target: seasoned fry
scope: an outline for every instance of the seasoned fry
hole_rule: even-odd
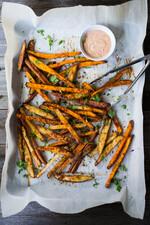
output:
[[[111,123],[111,119],[109,119],[108,122],[108,124],[105,123],[103,126],[103,127],[99,136],[98,144],[98,148],[97,148],[99,155],[99,157],[102,153],[106,142],[108,133],[110,128]]]
[[[87,106],[77,106],[73,105],[72,107],[74,107],[79,110],[84,110],[88,111],[86,110],[95,112],[106,115],[108,113],[104,110],[95,108]]]
[[[95,65],[107,63],[107,61],[103,60],[105,61],[90,61],[82,62],[78,64],[78,68],[87,67]]]
[[[80,133],[79,135],[80,137],[89,136],[96,134],[98,132],[97,128],[95,131],[89,131],[84,133]]]
[[[88,181],[94,179],[94,177],[90,176],[76,175],[56,175],[55,173],[54,177],[55,175],[55,178],[61,181],[63,181],[77,183]]]
[[[58,127],[60,123],[61,125],[61,122],[47,119],[39,118],[40,117],[29,116],[21,114],[18,114],[17,112],[17,116],[16,114],[17,118],[21,118],[27,120],[31,121],[29,120],[33,121],[31,120],[36,121],[41,123],[52,124],[53,124],[57,126],[58,124]]]
[[[29,96],[29,98],[25,100],[25,103],[27,103],[31,102],[38,93],[36,90],[32,95]],[[45,98],[44,100],[46,100]]]
[[[19,57],[18,64],[18,71],[20,71],[22,67],[23,62],[25,54],[26,46],[26,41],[25,39],[22,45]]]
[[[30,83],[26,83],[26,86],[29,87],[33,87],[35,89],[41,89],[46,90],[59,91],[61,90],[63,92],[72,92],[83,93],[88,94],[89,92],[89,91],[85,89],[73,88],[61,87],[48,85],[38,84]]]
[[[91,100],[85,101],[87,100],[81,100],[71,99],[72,101],[79,104],[91,106],[92,108],[92,106],[98,108],[105,108],[110,104],[100,101],[102,102],[96,102]]]
[[[68,143],[69,142],[63,143],[65,142],[56,142],[58,143],[53,143],[48,145],[48,147],[54,147],[63,145],[67,145]]]
[[[95,163],[95,166],[99,164],[111,151],[123,138],[122,136],[117,136],[114,140],[105,147],[101,155]]]
[[[50,106],[54,107],[63,111],[66,113],[70,114],[72,116],[77,119],[78,119],[88,126],[90,128],[93,130],[94,130],[94,126],[88,122],[84,120],[81,116],[73,112],[73,111],[61,106],[54,104],[50,104]],[[47,108],[48,110],[48,107]]]
[[[82,57],[74,59],[67,60],[60,62],[57,63],[52,65],[49,65],[50,68],[56,68],[63,65],[75,63],[77,62],[88,61],[89,59],[83,57],[81,58]]]
[[[134,135],[132,135],[128,137],[124,148],[118,160],[112,170],[106,183],[105,186],[107,189],[109,187],[114,176],[119,167],[119,166],[121,163],[125,155],[126,154],[132,140],[133,136]]]
[[[17,129],[18,133],[18,144],[20,156],[21,160],[24,160],[23,146],[23,141],[22,134],[21,125],[20,121],[18,121],[18,125]]]
[[[57,140],[67,143],[65,142],[71,143],[69,142],[73,142],[73,139],[69,137],[56,133],[53,131],[52,131],[49,129],[38,125],[37,127],[40,132],[45,135],[47,135],[56,140]]]
[[[58,154],[54,155],[51,159],[52,160],[49,160],[47,164],[37,173],[36,177],[38,178],[47,170],[49,166],[53,164],[61,155],[62,154]]]
[[[117,118],[115,114],[113,117],[114,118],[112,118],[116,128],[119,134],[123,133],[122,132],[122,129],[120,124],[119,123],[118,119]],[[111,109],[108,107],[106,107],[106,111],[109,112]]]
[[[51,125],[48,127],[52,130],[56,130],[67,129],[65,125]],[[72,127],[77,129],[78,128],[85,128],[86,126],[86,124],[80,123],[76,124],[73,124]]]
[[[72,93],[70,94],[65,94],[64,97],[69,100],[76,99],[81,99],[89,96],[91,94],[87,93],[89,94],[79,93]]]
[[[117,137],[117,132],[116,131],[112,133],[107,139],[105,145],[106,146],[111,142]]]
[[[22,125],[22,132],[23,138],[24,138],[26,143],[28,147],[30,152],[31,152],[33,158],[37,165],[37,166],[41,166],[41,163],[34,150],[33,147],[32,147],[28,137],[27,138],[27,134],[25,129]]]
[[[68,74],[68,81],[69,79],[72,83],[74,79],[76,74],[77,68],[79,66],[75,65],[74,65],[70,70]]]
[[[92,117],[97,118],[98,116],[94,113],[90,111],[81,111],[83,110],[79,111],[75,110],[74,112],[78,114],[83,115],[89,117],[89,116]]]
[[[132,130],[134,125],[134,121],[132,120],[130,121],[129,122],[129,123],[125,133],[124,137],[121,142],[118,148],[115,153],[115,154],[111,160],[110,161],[107,167],[107,169],[110,169],[114,164],[117,160],[122,150],[122,149],[124,146],[128,137],[130,134]]]
[[[41,141],[45,141],[44,137],[40,134],[42,133],[40,133],[32,122],[28,120],[25,120],[26,122],[33,132],[33,135],[39,139]],[[20,112],[24,115],[26,115],[22,107],[20,108]],[[30,135],[31,137],[31,134]]]
[[[34,44],[35,46],[34,40],[30,40],[28,44],[28,48],[27,52],[29,50],[34,51]]]
[[[85,89],[90,90],[92,92],[94,92],[94,90],[90,85],[85,82],[83,82],[82,85]]]
[[[122,80],[118,81],[114,82],[116,83],[112,83],[106,86],[104,86],[99,89],[91,94],[91,96],[95,96],[95,95],[100,93],[106,89],[107,89],[119,86],[127,85],[131,85],[132,83],[132,81],[130,80]]]
[[[50,66],[45,65],[44,63],[40,61],[36,58],[30,55],[29,57],[30,61],[34,63],[38,68],[46,72],[51,74],[52,75],[56,75],[58,79],[62,81],[67,84],[67,85],[71,87],[75,87],[75,85],[68,80],[66,79],[54,70],[51,68],[49,67],[51,67],[58,64],[59,63],[53,64],[48,65]],[[65,62],[64,60],[62,63]]]
[[[88,153],[88,156],[91,157],[91,158],[97,154],[98,154],[97,145],[96,147],[92,152]]]
[[[60,120],[67,128],[72,135],[78,143],[81,143],[82,140],[81,139],[73,128],[65,118],[62,113],[61,113],[59,109],[56,109],[56,113]]]
[[[24,107],[31,112],[45,118],[50,119],[54,119],[54,116],[50,114],[50,113],[43,110],[37,107],[25,104],[24,103]]]
[[[64,53],[50,54],[36,52],[28,50],[27,51],[28,53],[35,56],[39,58],[48,59],[54,59],[58,58],[71,57],[81,54],[80,52],[70,52]]]
[[[29,174],[33,179],[34,177],[34,173],[32,160],[30,152],[26,143],[24,139],[23,141],[23,145],[25,162],[27,163],[27,170]]]
[[[61,154],[69,156],[72,156],[72,153],[65,150],[65,149],[58,147],[43,146],[38,147],[38,150],[47,151],[48,151]]]
[[[126,68],[122,70],[121,70],[113,77],[109,79],[109,81],[104,84],[99,90],[94,92],[93,94],[92,92],[92,96],[96,95],[96,94],[101,92],[106,89],[104,88],[107,86],[109,86],[114,83],[124,75],[129,69],[130,68]]]

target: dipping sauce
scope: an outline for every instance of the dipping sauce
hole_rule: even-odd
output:
[[[111,40],[107,33],[103,31],[99,30],[93,30],[89,32],[88,32],[86,36],[85,37],[85,41],[83,45],[85,52],[90,56],[94,58],[101,58],[108,54],[111,48]]]

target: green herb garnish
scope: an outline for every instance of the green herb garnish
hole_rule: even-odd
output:
[[[128,107],[126,105],[122,105],[122,108],[125,109]]]
[[[20,152],[23,153],[24,151],[24,149],[21,149]]]
[[[67,69],[66,73],[65,71],[65,76],[67,76],[69,74],[70,70],[71,69]]]
[[[101,126],[98,124],[96,126],[97,129],[100,129]]]
[[[102,161],[104,159],[106,158],[103,156],[101,156]]]
[[[108,79],[114,81],[116,80],[113,78]]]
[[[101,100],[101,96],[100,98],[99,94],[97,94],[91,99],[94,100],[96,102],[100,102]]]
[[[127,168],[123,165],[121,165],[119,166],[120,170],[125,171],[127,171]]]
[[[51,45],[52,47],[53,40],[52,40],[50,35],[47,36],[47,37],[49,41],[50,51],[51,49]]]
[[[91,68],[92,67],[88,66],[87,67],[83,67],[87,69]]]
[[[86,137],[84,137],[82,138],[83,142],[87,142],[88,144],[88,141]]]
[[[62,90],[60,89],[59,88],[59,93],[63,94]]]
[[[40,33],[43,37],[44,35],[44,30],[37,30],[37,33]]]
[[[63,43],[64,41],[65,43],[65,40],[61,40],[60,42],[59,40],[59,45]]]
[[[37,60],[35,60],[35,63],[38,65],[40,65],[40,62]]]
[[[34,138],[38,138],[37,137],[33,132],[30,132],[30,136]]]
[[[115,112],[112,110],[111,109],[108,113],[108,115],[111,117],[109,118],[113,118],[115,116]]]
[[[56,83],[60,80],[58,80],[56,75],[52,76],[50,76],[49,79],[50,82],[52,83]]]
[[[38,173],[40,170],[40,169],[36,167],[34,168]]]
[[[98,181],[97,183],[95,179],[95,184],[94,182],[93,187],[97,187],[99,185]]]

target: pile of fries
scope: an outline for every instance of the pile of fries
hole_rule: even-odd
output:
[[[34,51],[34,40],[31,40],[26,48],[26,41],[24,41],[21,50],[18,63],[18,70],[23,69],[29,80],[26,85],[29,89],[29,97],[18,110],[17,116],[18,120],[18,137],[20,160],[26,167],[28,173],[28,177],[39,178],[55,161],[55,166],[48,172],[47,177],[50,178],[53,176],[57,179],[62,181],[79,182],[87,181],[93,179],[93,176],[79,175],[74,175],[85,157],[92,157],[98,155],[95,165],[96,166],[113,150],[115,146],[119,144],[118,148],[113,157],[108,164],[107,168],[109,169],[114,165],[105,186],[109,187],[114,176],[126,153],[134,135],[130,135],[133,127],[133,121],[130,121],[124,136],[122,135],[122,129],[114,111],[109,108],[109,104],[101,100],[100,94],[103,90],[123,85],[129,85],[133,82],[129,80],[119,80],[129,69],[125,69],[119,72],[96,91],[85,82],[81,84],[76,84],[75,78],[78,70],[82,67],[86,67],[106,63],[106,61],[90,61],[89,59],[79,56],[81,52],[73,52],[54,54],[39,53]],[[40,59],[54,59],[66,57],[74,57],[74,59],[69,59],[58,62],[51,62],[47,64],[43,63]],[[38,93],[44,100],[43,104],[37,107],[31,103],[34,98]],[[98,122],[103,120],[103,126],[100,132],[97,145],[94,141],[100,131],[93,124],[93,122]],[[47,163],[42,154],[43,151],[53,152],[54,155]],[[51,140],[56,140],[57,142],[47,145],[37,146],[36,138],[41,142],[45,142]],[[115,124],[116,130],[109,136],[109,131],[112,123]],[[73,64],[65,70],[62,70],[62,65]],[[39,170],[35,176],[35,169],[33,165],[33,160]],[[66,174],[61,172],[70,164]]]

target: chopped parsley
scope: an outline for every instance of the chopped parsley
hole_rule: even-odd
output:
[[[35,60],[35,63],[38,65],[40,65],[40,62],[37,60]]]
[[[19,175],[23,170],[27,170],[27,163],[24,161],[20,159],[16,162],[16,165],[20,168],[18,172]]]
[[[51,111],[47,109],[43,110],[47,113],[51,112]]]
[[[85,102],[88,102],[88,98],[87,99],[86,97]]]
[[[66,104],[67,102],[68,101],[64,100],[63,103]]]
[[[116,80],[113,78],[108,79],[114,81]]]
[[[46,145],[48,142],[49,141],[45,141],[44,144],[45,147]]]
[[[25,174],[21,177],[26,178],[30,175],[29,174]]]
[[[102,161],[104,159],[106,158],[103,156],[101,156]]]
[[[49,41],[50,51],[51,49],[51,45],[52,47],[53,40],[52,40],[50,35],[47,36],[47,37]]]
[[[65,40],[61,40],[60,42],[59,40],[59,45],[63,43],[64,41],[65,43]]]
[[[30,132],[30,136],[34,138],[38,138],[37,137],[33,132]]]
[[[122,105],[122,108],[125,109],[128,107],[126,105]]]
[[[91,99],[94,100],[96,102],[100,102],[101,100],[101,96],[100,98],[99,94],[97,94]]]
[[[88,144],[88,141],[86,137],[84,137],[82,138],[83,142],[87,142]]]
[[[82,42],[85,43],[85,41],[86,41],[84,37],[82,37]]]
[[[46,91],[45,93],[47,96],[48,92],[48,91]]]
[[[125,171],[127,171],[127,168],[123,165],[121,165],[119,166],[120,170]]]
[[[74,110],[77,109],[77,106],[73,105],[74,106],[70,105],[67,107],[70,108]]]
[[[121,97],[118,97],[117,100],[118,101]]]
[[[116,175],[120,172],[117,170],[115,174]]]
[[[108,127],[109,123],[107,119],[103,121],[103,124],[106,124]]]
[[[35,114],[36,113],[32,112],[32,115],[35,116]]]
[[[120,192],[122,188],[120,184],[119,185],[119,181],[121,181],[123,179],[115,178],[112,180],[112,183],[116,185],[117,186],[116,190]]]
[[[21,149],[20,152],[23,153],[24,151],[24,149]]]
[[[112,110],[111,109],[108,113],[108,115],[111,117],[109,118],[113,118],[115,116],[115,112]]]
[[[63,94],[62,90],[60,89],[59,88],[59,93]]]
[[[82,59],[82,57],[80,56],[77,57],[80,59]]]
[[[131,113],[127,113],[128,117],[130,114]]]
[[[128,177],[124,176],[124,180],[125,179]]]
[[[71,69],[67,69],[66,73],[65,71],[65,76],[67,76],[69,74],[70,70]]]
[[[34,168],[38,173],[40,170],[40,169],[36,167]]]
[[[100,129],[101,126],[98,124],[96,126],[97,129]]]
[[[37,106],[39,106],[39,103],[36,101]]]
[[[87,69],[92,68],[89,66],[85,66],[87,67],[83,67]]]
[[[60,80],[58,80],[56,75],[52,76],[50,76],[49,79],[50,82],[52,83],[56,83]]]
[[[97,183],[95,179],[95,184],[94,182],[93,187],[97,187],[99,185],[98,181]]]
[[[40,33],[43,37],[44,35],[44,30],[37,30],[37,33]]]
[[[120,184],[118,184],[116,189],[119,193],[121,191],[122,187],[121,188]]]
[[[132,93],[134,93],[134,90],[132,90]]]
[[[111,95],[109,94],[108,92],[107,96]]]

